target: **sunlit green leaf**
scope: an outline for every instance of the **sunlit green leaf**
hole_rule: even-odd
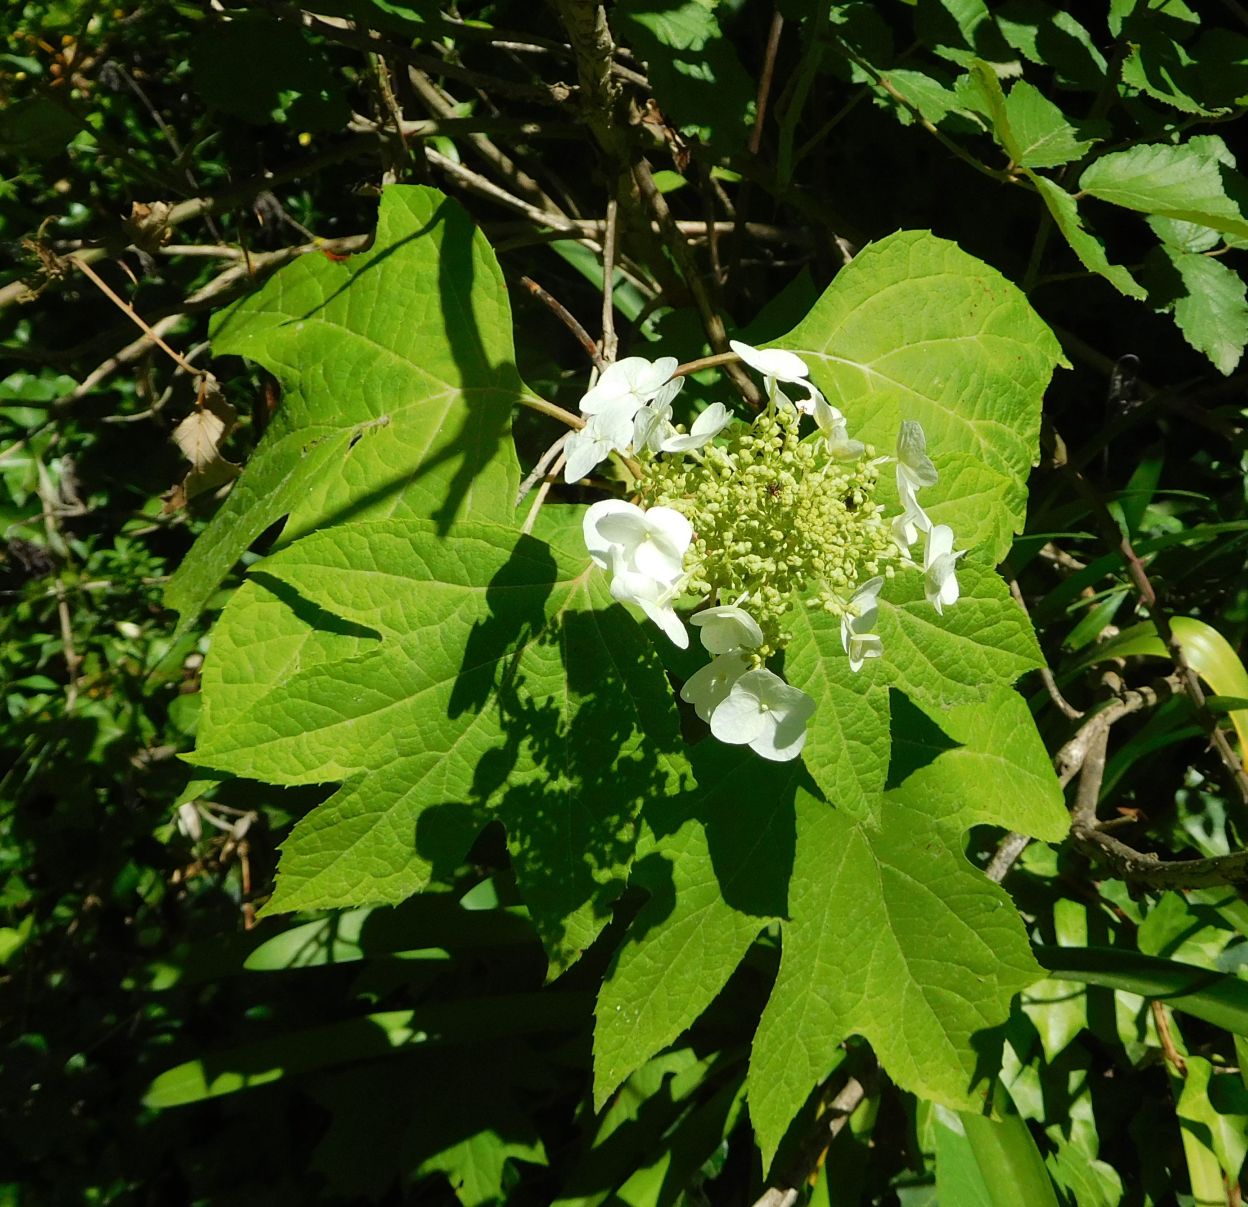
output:
[[[692,1024],[725,983],[762,927],[786,914],[788,883],[793,861],[793,789],[801,770],[791,764],[778,773],[744,750],[706,742],[698,749],[694,765],[699,787],[686,797],[647,805],[631,882],[647,891],[650,898],[634,922],[609,971],[598,1000],[595,1036],[595,1096],[600,1105],[619,1082]]]
[[[1179,278],[1180,288],[1171,290],[1167,282],[1162,287],[1179,328],[1190,345],[1207,356],[1223,375],[1230,375],[1238,365],[1248,340],[1248,287],[1235,271],[1224,264],[1205,255],[1182,252],[1164,244],[1159,251]]]
[[[1058,228],[1082,264],[1090,271],[1103,277],[1126,296],[1142,299],[1147,295],[1145,289],[1136,282],[1126,268],[1109,262],[1102,241],[1085,228],[1074,197],[1054,181],[1034,173],[1029,173]]]
[[[168,602],[187,617],[193,615],[250,542],[277,519],[289,514],[284,540],[329,523],[393,516],[434,517],[443,533],[462,514],[505,523],[512,514],[520,474],[509,434],[510,412],[525,390],[514,368],[509,302],[494,255],[460,206],[431,188],[391,187],[383,196],[373,248],[342,263],[311,253],[278,272],[263,288],[217,317],[212,330],[214,352],[248,357],[276,374],[285,393],[279,410],[228,499],[181,565],[168,588]]]
[[[1005,1020],[1012,995],[1037,978],[1022,926],[1006,894],[967,864],[959,848],[907,803],[886,804],[878,819],[861,823],[801,791],[797,797],[797,846],[779,974],[755,1038],[748,1083],[749,1110],[767,1164],[794,1114],[831,1065],[838,1044],[854,1032],[867,1038],[895,1083],[955,1109],[974,1110],[982,1106],[984,1058],[975,1047],[986,1039],[979,1034]]]
[[[654,655],[623,609],[609,606],[603,576],[591,571],[576,528],[561,549],[497,526],[464,524],[446,541],[428,521],[376,521],[346,525],[307,537],[261,563],[256,584],[273,584],[267,608],[328,617],[316,631],[353,629],[333,655],[321,650],[310,666],[299,663],[282,646],[287,672],[273,680],[269,646],[258,683],[241,666],[219,665],[209,680],[215,704],[206,715],[195,759],[209,767],[284,784],[343,782],[337,794],[302,821],[286,843],[274,909],[397,902],[457,865],[490,809],[506,823],[522,891],[553,957],[574,960],[605,922],[605,904],[622,889],[633,846],[634,814],[642,799],[667,787],[670,771],[642,735],[650,727],[670,746],[676,731],[670,690]],[[239,624],[253,632],[256,595],[242,599]],[[217,628],[228,635],[235,617],[229,607]]]
[[[641,59],[645,60],[655,94],[666,116],[685,133],[694,134],[727,152],[742,147],[752,121],[756,88],[720,25],[732,10],[714,0],[682,0],[675,4],[656,5],[652,0],[621,0],[612,9],[612,23]]]
[[[1078,182],[1083,192],[1124,208],[1202,225],[1227,233],[1248,236],[1248,182],[1203,145],[1192,143],[1179,146],[1152,144],[1103,155],[1086,169]]]
[[[1009,543],[996,533],[1016,530],[1022,523],[1026,478],[1036,454],[1040,397],[1061,355],[1053,336],[1014,285],[952,244],[922,232],[903,232],[869,245],[839,274],[804,321],[777,343],[807,359],[815,382],[846,415],[853,434],[891,453],[902,418],[919,420],[926,431],[929,451],[939,470],[944,456],[973,456],[979,472],[961,474],[957,486],[975,496],[974,486],[1003,495],[1003,507],[994,515],[974,503],[958,504],[941,481],[924,493],[924,504],[946,504],[944,515],[967,548],[982,543],[990,560],[1003,556]]]

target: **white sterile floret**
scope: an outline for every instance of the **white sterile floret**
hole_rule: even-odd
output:
[[[671,403],[663,406],[652,403],[639,409],[634,417],[633,438],[633,447],[636,452],[648,452],[656,454],[662,451],[663,443],[675,430],[671,422]]]
[[[965,555],[965,551],[953,552],[954,535],[949,525],[935,525],[928,530],[924,556],[925,594],[928,601],[935,607],[938,614],[943,614],[943,607],[950,606],[957,602],[960,594],[955,572],[957,560]]]
[[[608,542],[620,550],[625,567],[662,583],[672,584],[682,576],[684,556],[692,540],[693,530],[689,520],[681,513],[669,507],[657,506],[644,510],[631,504],[625,504],[600,513],[595,519],[596,540]]]
[[[684,587],[683,557],[692,539],[692,527],[682,514],[664,506],[644,510],[623,500],[611,499],[592,504],[583,519],[583,533],[587,549],[594,563],[612,572],[611,593],[618,601],[635,604],[681,648],[688,648],[688,633],[672,605]]]
[[[809,375],[808,367],[802,359],[793,353],[780,349],[759,349],[733,339],[729,344],[730,349],[747,365],[771,381],[790,382],[804,381]]]
[[[635,505],[621,499],[610,498],[595,503],[588,508],[583,518],[583,534],[587,549],[592,560],[599,568],[612,569],[613,563],[612,551],[614,542],[599,532],[599,525],[604,517],[616,513],[631,514],[643,510]]]
[[[927,453],[925,435],[920,424],[913,420],[904,420],[900,426],[897,442],[897,484],[903,507],[915,501],[915,491],[922,487],[933,485],[939,480],[936,468]]]
[[[198,807],[192,800],[180,804],[175,812],[176,824],[179,831],[194,843],[198,843],[202,837],[202,818]]]
[[[693,706],[697,715],[704,721],[709,722],[715,710],[727,697],[734,683],[749,670],[750,664],[746,658],[736,654],[728,654],[717,657],[690,676],[681,689],[681,698]]]
[[[717,436],[732,419],[732,414],[723,403],[712,403],[694,421],[688,434],[671,434],[661,441],[661,450],[665,452],[684,452],[702,448]]]
[[[762,757],[774,761],[789,761],[799,755],[805,743],[807,722],[815,708],[815,701],[805,693],[787,684],[777,674],[762,668],[747,671],[735,680],[724,700],[715,707],[710,720],[711,732],[720,740],[730,744],[747,745]]]
[[[760,627],[749,613],[739,606],[723,605],[703,610],[691,618],[694,625],[700,628],[701,641],[705,649],[713,655],[729,654],[758,648],[763,643],[764,635]]]
[[[795,407],[795,409],[804,414],[814,416],[819,402],[826,403],[820,391],[811,382],[803,380],[797,383],[807,391],[806,396],[798,399],[789,399],[786,395],[780,394],[781,398]]]
[[[929,531],[932,526],[930,518],[912,495],[906,502],[904,511],[892,520],[891,527],[893,539],[905,556],[909,558],[911,546],[918,540],[919,533]]]
[[[879,634],[871,632],[853,634],[850,639],[847,650],[848,658],[851,671],[855,673],[860,671],[866,660],[883,657],[883,642]]]
[[[665,357],[653,362],[641,357],[628,357],[607,367],[597,382],[580,400],[581,412],[590,416],[608,408],[625,406],[630,420],[640,407],[663,393],[667,394],[666,401],[670,402],[680,386],[664,391],[679,363],[672,357]]]
[[[849,438],[847,422],[842,412],[832,406],[812,387],[811,398],[813,415],[817,426],[824,437],[829,454],[836,460],[855,460],[866,451],[863,442]]]
[[[627,447],[633,435],[632,412],[626,407],[615,406],[590,416],[584,428],[572,433],[565,444],[565,481],[570,485],[585,477],[614,451],[621,451]]]
[[[682,377],[673,377],[661,386],[647,405],[659,409],[670,409],[671,404],[675,398],[681,391],[685,384],[686,379]],[[675,358],[666,358],[662,363],[667,363]]]
[[[684,649],[690,645],[687,630],[674,609],[673,602],[680,592],[682,581],[671,583],[662,582],[627,566],[619,546],[612,546],[613,576],[610,588],[612,596],[620,602],[636,604],[679,648]]]
[[[843,647],[849,658],[851,672],[858,672],[867,659],[880,657],[883,651],[882,640],[873,630],[878,616],[878,598],[885,581],[882,576],[876,576],[859,586],[851,598],[841,619],[841,637]]]

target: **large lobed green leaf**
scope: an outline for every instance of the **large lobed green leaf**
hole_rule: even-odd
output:
[[[657,656],[621,607],[610,607],[604,580],[590,568],[574,525],[548,522],[554,543],[517,535],[510,527],[462,522],[446,540],[431,521],[392,520],[345,524],[303,538],[258,565],[251,589],[239,592],[220,619],[205,679],[206,708],[195,759],[213,769],[282,784],[343,783],[337,794],[298,824],[285,844],[274,909],[397,902],[459,863],[489,810],[497,810],[505,824],[522,891],[556,968],[572,961],[602,928],[610,900],[624,887],[640,801],[673,788],[673,763],[659,755],[676,744],[675,710]],[[249,663],[249,641],[267,619],[282,636],[262,643]],[[310,624],[302,642],[288,634],[301,620]]]
[[[772,772],[768,780],[694,757],[699,789],[666,825],[646,806],[647,837],[632,880],[651,894],[598,996],[594,1089],[600,1102],[643,1060],[688,1027],[726,982],[761,925],[779,916],[783,963],[755,1040],[747,1086],[750,1113],[767,1162],[806,1096],[834,1063],[838,1045],[853,1032],[869,1038],[890,1076],[906,1088],[957,1109],[976,1110],[980,1080],[994,1068],[984,1032],[1006,1018],[1012,994],[1040,977],[1020,921],[1005,893],[969,865],[961,853],[965,828],[986,822],[1057,840],[1068,825],[1061,793],[1026,707],[1011,685],[1041,659],[1029,622],[985,560],[998,556],[1021,519],[1022,485],[1032,459],[1042,392],[1058,356],[1055,342],[1014,287],[957,248],[924,233],[907,233],[867,248],[837,279],[795,331],[778,342],[806,357],[818,383],[850,418],[854,431],[890,448],[900,418],[920,418],[943,479],[931,491],[933,512],[981,549],[959,569],[963,598],[941,618],[925,599],[920,576],[902,570],[883,592],[879,624],[886,655],[854,675],[848,668],[836,621],[819,611],[796,614],[784,675],[818,700],[803,760],[810,777]],[[746,881],[736,864],[715,856],[714,833],[730,834],[737,826],[756,838]],[[750,902],[734,901],[732,886],[751,884]]]
[[[851,671],[841,643],[839,622],[824,611],[796,610],[793,623],[793,639],[786,651],[785,669],[788,680],[820,703],[810,721],[803,761],[823,790],[841,808],[859,817],[870,810],[886,783],[890,746],[889,667],[876,660],[866,663],[858,674]]]
[[[886,648],[885,665],[888,682],[911,696],[916,702],[937,713],[951,705],[981,699],[985,688],[1012,684],[1024,673],[1042,665],[1042,655],[1028,619],[1011,597],[1001,576],[974,561],[963,561],[957,569],[962,598],[940,616],[926,599],[920,575],[900,573],[881,598],[878,628]]]
[[[786,913],[786,896],[794,849],[794,792],[803,775],[799,763],[777,769],[742,749],[704,742],[693,751],[697,789],[678,797],[647,802],[631,882],[649,892],[649,899],[636,918],[599,994],[594,1046],[595,1096],[600,1107],[612,1090],[659,1050],[676,1039],[712,1001],[763,926]]]
[[[954,244],[925,232],[901,232],[866,247],[834,280],[802,323],[776,343],[801,355],[812,368],[812,379],[847,416],[852,433],[891,453],[901,419],[919,420],[927,433],[929,451],[939,470],[946,458],[967,457],[955,499],[943,479],[925,492],[923,503],[943,506],[942,519],[953,526],[962,547],[984,546],[986,559],[994,562],[1004,556],[1014,532],[1021,530],[1026,502],[1026,477],[1037,454],[1041,396],[1055,366],[1063,361],[1055,338],[1014,285]],[[976,497],[983,491],[1001,499],[1000,507],[986,509]]]
[[[834,1059],[837,1046],[853,1032],[868,1037],[891,1078],[908,1090],[956,1109],[978,1109],[982,1080],[994,1069],[983,1031],[1006,1019],[1011,996],[1038,978],[1025,933],[1008,896],[965,861],[960,834],[972,823],[1003,824],[1054,841],[1066,831],[1066,812],[1043,746],[1020,696],[1004,688],[944,714],[945,733],[903,701],[894,707],[894,763],[888,788],[870,817],[859,819],[802,793],[797,798],[797,842],[781,969],[756,1037],[747,1087],[752,1120],[767,1160],[773,1155],[794,1113]]]
[[[460,205],[430,187],[395,186],[383,193],[373,248],[342,263],[314,253],[281,270],[259,290],[218,316],[211,327],[214,355],[236,354],[257,362],[277,377],[284,391],[281,406],[232,493],[171,580],[166,599],[188,622],[251,542],[274,522],[288,515],[284,540],[342,520],[405,516],[436,519],[443,533],[459,515],[501,521],[510,515],[518,482],[518,464],[509,433],[511,409],[527,392],[515,368],[508,297],[494,254]]]

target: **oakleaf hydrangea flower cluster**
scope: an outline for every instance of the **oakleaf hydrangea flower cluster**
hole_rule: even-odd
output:
[[[917,499],[920,491],[938,481],[921,426],[910,419],[900,425],[895,457],[882,456],[849,434],[847,418],[810,382],[807,364],[792,352],[731,343],[733,352],[764,379],[768,402],[751,424],[737,423],[721,403],[706,407],[685,433],[672,422],[672,403],[684,384],[675,359],[628,358],[608,367],[580,404],[587,424],[566,442],[566,479],[576,482],[614,452],[630,456],[640,467],[636,503],[610,498],[588,508],[583,531],[591,560],[610,574],[613,598],[636,606],[683,650],[691,643],[684,610],[711,660],[687,679],[680,693],[720,741],[749,747],[766,759],[785,762],[800,755],[816,702],[765,665],[791,641],[790,626],[796,607],[820,608],[839,618],[842,644],[852,672],[884,653],[876,627],[881,593],[899,565],[923,573],[926,598],[939,614],[958,600],[954,535],[947,525],[933,525]],[[894,461],[901,513],[888,520],[875,497],[881,466]],[[802,437],[803,416],[814,419],[814,431]],[[910,553],[921,538],[924,546],[921,564]]]

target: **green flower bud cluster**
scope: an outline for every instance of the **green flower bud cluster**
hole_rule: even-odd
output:
[[[640,493],[643,507],[662,505],[682,512],[695,531],[687,561],[687,593],[729,605],[747,596],[746,606],[763,631],[765,643],[753,653],[756,666],[792,639],[785,620],[793,606],[822,607],[840,618],[857,585],[879,574],[890,578],[901,553],[874,497],[880,468],[870,447],[851,462],[833,457],[823,436],[800,439],[800,412],[783,402],[770,405],[749,427],[741,429],[723,445],[711,445],[686,457],[664,457],[644,462]]]

